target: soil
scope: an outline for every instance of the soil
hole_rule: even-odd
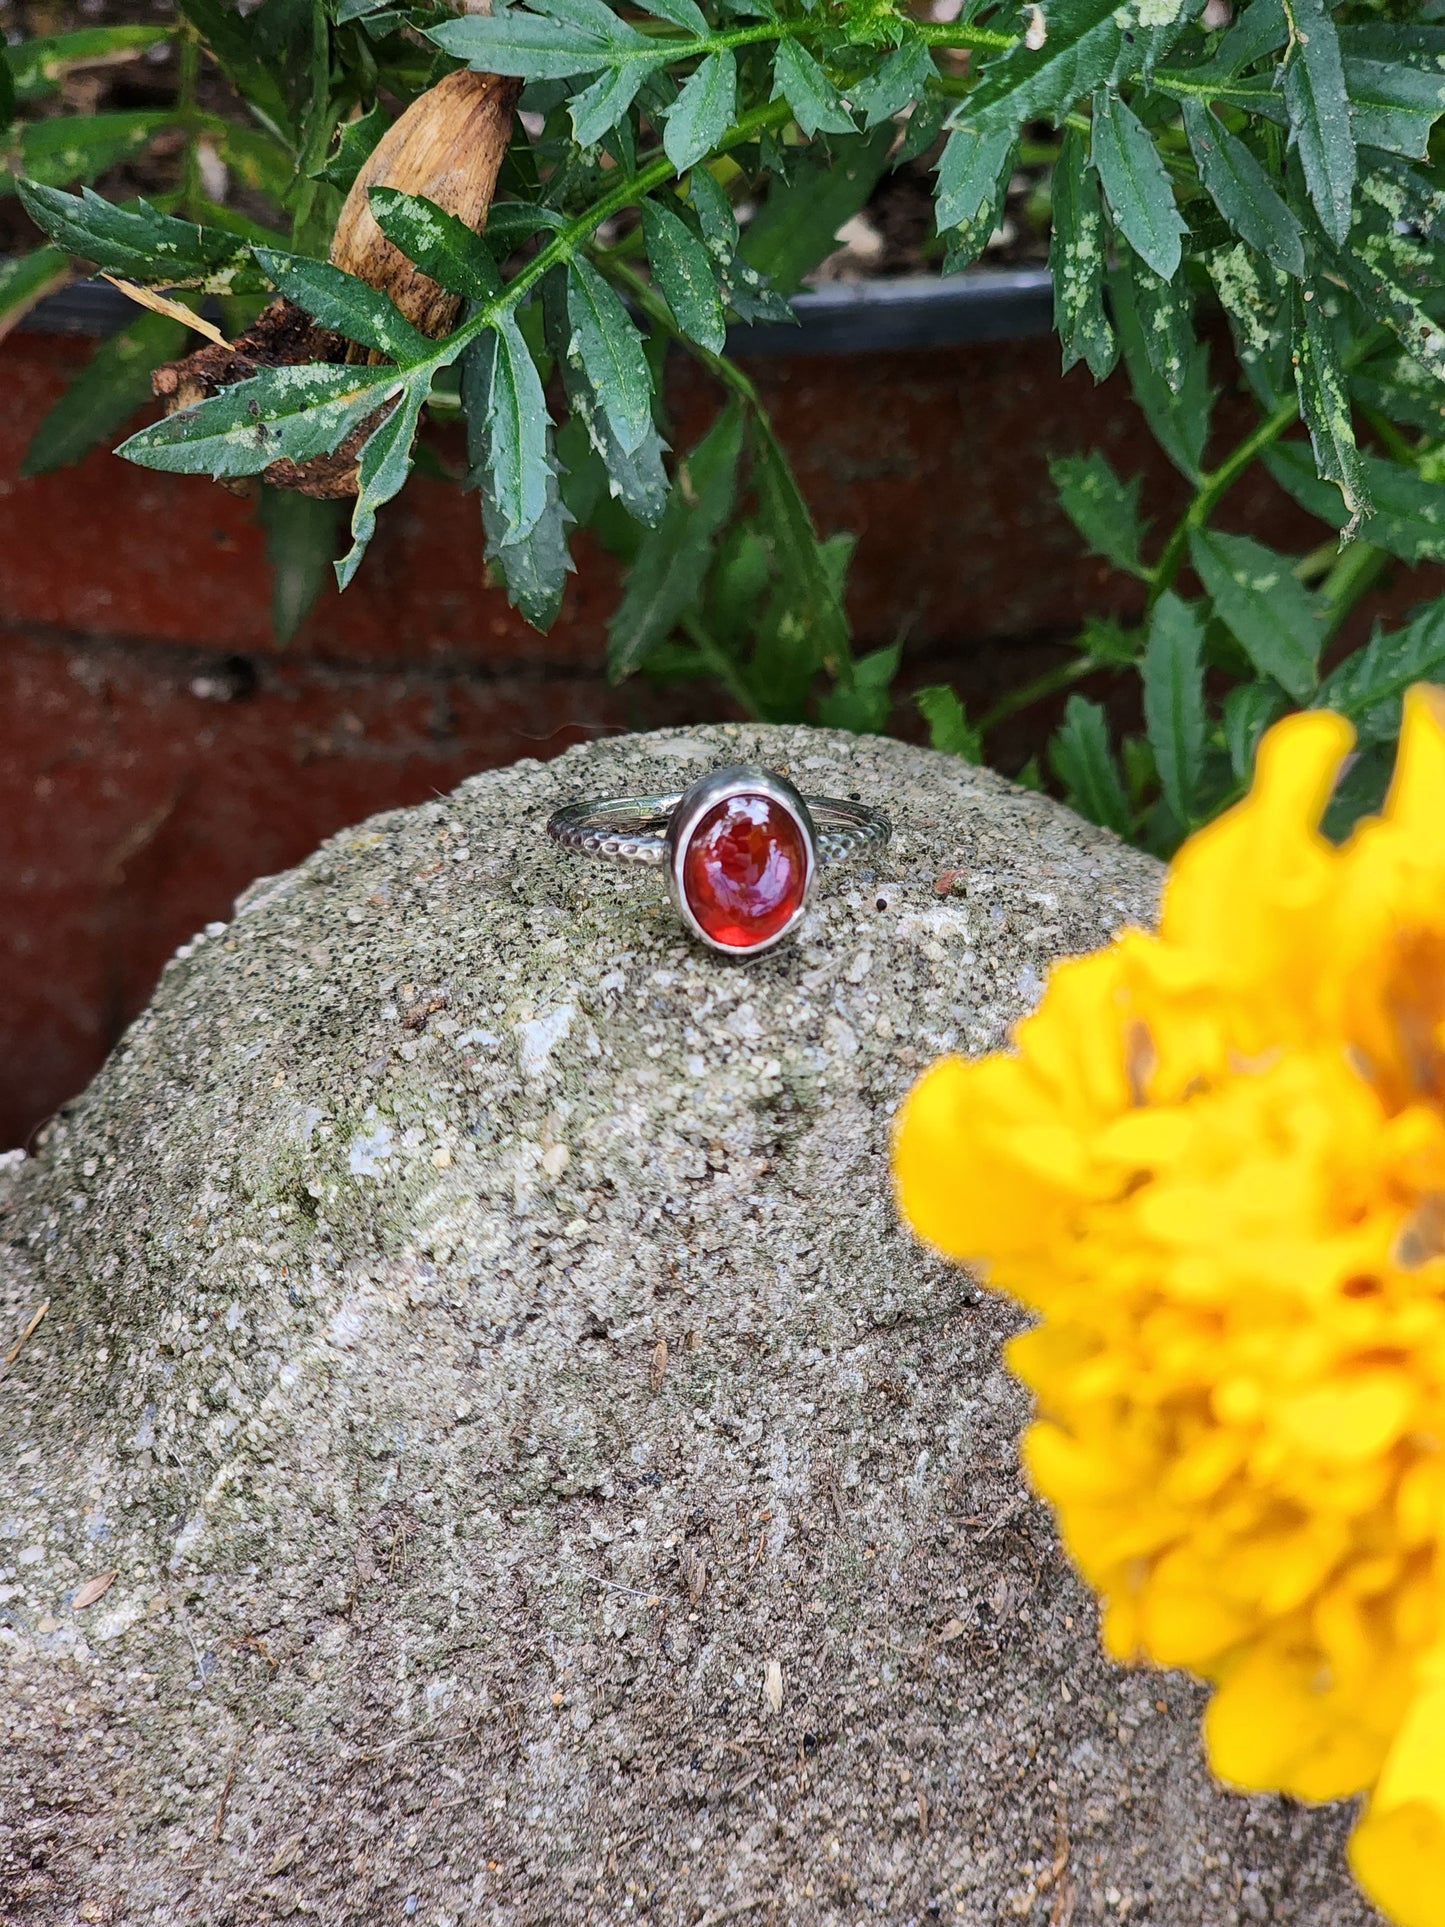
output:
[[[937,157],[937,144],[924,155],[882,176],[865,209],[839,232],[840,247],[808,278],[817,283],[937,274],[944,254],[933,221],[932,169]],[[163,107],[176,97],[177,65],[173,48],[163,43],[124,62],[71,74],[60,96],[40,109],[47,113],[111,111]],[[0,0],[0,33],[10,40],[89,26],[172,20],[176,12],[169,0],[75,0],[63,6],[41,0]],[[1004,217],[983,255],[986,265],[1003,267],[1043,262],[1048,246],[1048,207],[1039,195],[1039,169],[1021,169],[1011,180]],[[175,185],[180,141],[161,137],[141,155],[97,180],[96,189],[111,200],[162,193]],[[0,196],[0,257],[29,249],[40,237],[14,196]],[[216,67],[203,63],[198,102],[208,112],[241,117],[239,103]],[[230,183],[225,200],[251,218],[276,221],[263,201]]]

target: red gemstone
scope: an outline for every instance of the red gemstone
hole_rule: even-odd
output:
[[[783,806],[766,796],[741,794],[723,800],[704,815],[693,832],[683,860],[682,879],[684,896],[699,925],[714,942],[732,948],[747,949],[761,944],[785,927],[802,904],[807,880],[807,852],[800,824]]]

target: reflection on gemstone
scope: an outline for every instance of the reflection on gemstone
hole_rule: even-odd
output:
[[[743,950],[761,944],[785,928],[802,904],[807,879],[807,852],[801,827],[786,807],[766,796],[741,794],[723,800],[704,815],[693,832],[683,860],[682,879],[684,898],[700,926],[715,943]]]

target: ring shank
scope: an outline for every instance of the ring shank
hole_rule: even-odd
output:
[[[667,826],[683,796],[678,793],[570,803],[558,809],[547,822],[547,833],[560,848],[578,855],[657,868],[667,862]],[[892,826],[880,813],[852,800],[810,796],[803,799],[816,829],[818,861],[824,864],[841,861],[871,846],[881,848],[889,838]]]

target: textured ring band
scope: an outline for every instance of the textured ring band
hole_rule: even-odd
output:
[[[800,920],[818,867],[887,844],[891,827],[883,814],[856,801],[801,795],[789,781],[773,771],[740,764],[711,772],[683,792],[571,803],[556,811],[546,824],[548,835],[563,849],[576,855],[666,869],[673,898],[686,926],[713,949],[735,956],[753,955],[782,941]]]

